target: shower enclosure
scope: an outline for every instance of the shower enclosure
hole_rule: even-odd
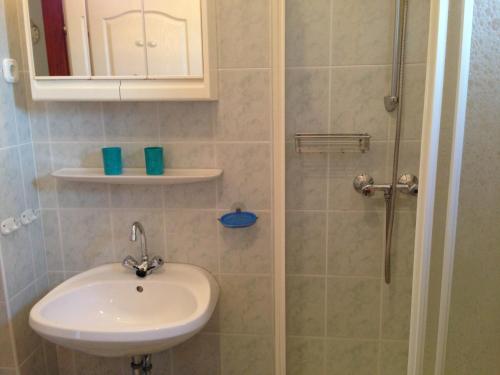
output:
[[[479,178],[485,180],[488,172],[470,160],[460,181],[465,108],[477,116],[477,109],[466,101],[473,1],[417,0],[285,0],[284,96],[285,190],[285,274],[286,296],[277,297],[277,333],[280,337],[280,302],[286,319],[283,362],[287,375],[337,375],[469,374],[496,375],[500,368],[497,357],[500,350],[500,306],[493,292],[480,290],[480,283],[500,282],[500,254],[493,249],[497,235],[493,228],[500,223],[498,199],[491,194],[499,184],[490,184],[480,208],[472,204],[475,171],[485,171]],[[487,98],[498,96],[499,74],[493,58],[484,70],[477,73],[476,89]],[[494,32],[498,8],[494,0],[475,0],[483,5],[476,17],[490,17],[488,25]],[[491,74],[496,68],[495,89],[486,89],[477,82],[486,72]],[[484,224],[487,240],[470,231],[474,221]],[[480,131],[471,132],[470,151],[474,154]],[[484,142],[484,152],[493,150],[496,138]],[[479,255],[470,250],[476,242],[483,249]],[[458,201],[458,188],[461,184],[466,194]],[[481,43],[492,35],[483,30]],[[499,51],[489,40],[490,51]],[[476,306],[463,307],[473,300]],[[440,132],[439,165],[437,154]],[[435,217],[432,237],[432,212]],[[457,237],[454,226],[458,220]]]
[[[287,140],[286,173],[286,292],[287,374],[404,374],[406,370],[410,316],[417,185],[414,177],[398,182],[401,175],[418,176],[420,141],[426,68],[429,1],[383,0],[372,1],[350,0],[286,0],[286,116],[285,125]],[[321,141],[309,142],[307,152],[297,152],[296,135],[322,135]],[[345,136],[370,136],[368,149],[356,148],[356,140],[348,145]]]

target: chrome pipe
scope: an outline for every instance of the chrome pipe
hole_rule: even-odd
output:
[[[399,103],[400,89],[399,91],[400,74],[400,70],[402,54],[401,52],[403,47],[402,39],[402,19],[403,17],[402,12],[404,7],[402,7],[402,0],[395,0],[395,17],[393,39],[393,46],[392,69],[391,92],[389,95],[384,98],[384,104],[387,111],[392,112],[396,109]]]
[[[386,231],[385,254],[385,259],[384,276],[386,284],[391,284],[391,260],[392,242],[394,223],[395,212],[398,189],[391,189],[390,193],[385,195],[385,199],[391,201],[386,204]],[[398,92],[402,94],[404,86],[404,62],[407,19],[408,4],[408,0],[395,0],[399,3],[403,1],[403,7],[399,4],[401,26],[398,30],[400,37],[398,37],[400,47],[398,60],[399,64],[398,71],[399,76],[398,81]],[[401,137],[402,130],[403,108],[402,102],[403,98],[399,96],[397,105],[396,128],[394,147],[393,165],[391,185],[394,187],[398,185],[398,175]],[[416,191],[418,192],[418,187]]]

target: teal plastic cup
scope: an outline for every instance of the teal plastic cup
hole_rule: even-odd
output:
[[[105,175],[121,175],[123,172],[122,155],[122,151],[120,147],[108,147],[102,148],[103,162]]]
[[[164,153],[162,147],[148,147],[144,149],[145,154],[146,170],[147,175],[164,175]]]

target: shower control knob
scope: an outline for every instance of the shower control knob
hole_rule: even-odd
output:
[[[416,196],[418,195],[418,191],[419,183],[418,179],[415,175],[409,174],[403,174],[399,179],[398,183],[399,185],[403,185],[407,187],[407,189],[401,190],[403,193],[411,195]]]
[[[364,195],[365,196],[371,196],[375,194],[375,190],[370,188],[374,185],[374,179],[370,176],[366,174],[363,174],[356,176],[353,182],[353,186],[355,190],[359,193]]]

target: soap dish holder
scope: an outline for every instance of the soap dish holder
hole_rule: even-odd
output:
[[[229,213],[224,215],[218,219],[219,221],[224,227],[232,229],[247,228],[253,226],[257,222],[258,218],[255,214],[251,212],[243,211],[240,209],[236,209],[236,211]]]

